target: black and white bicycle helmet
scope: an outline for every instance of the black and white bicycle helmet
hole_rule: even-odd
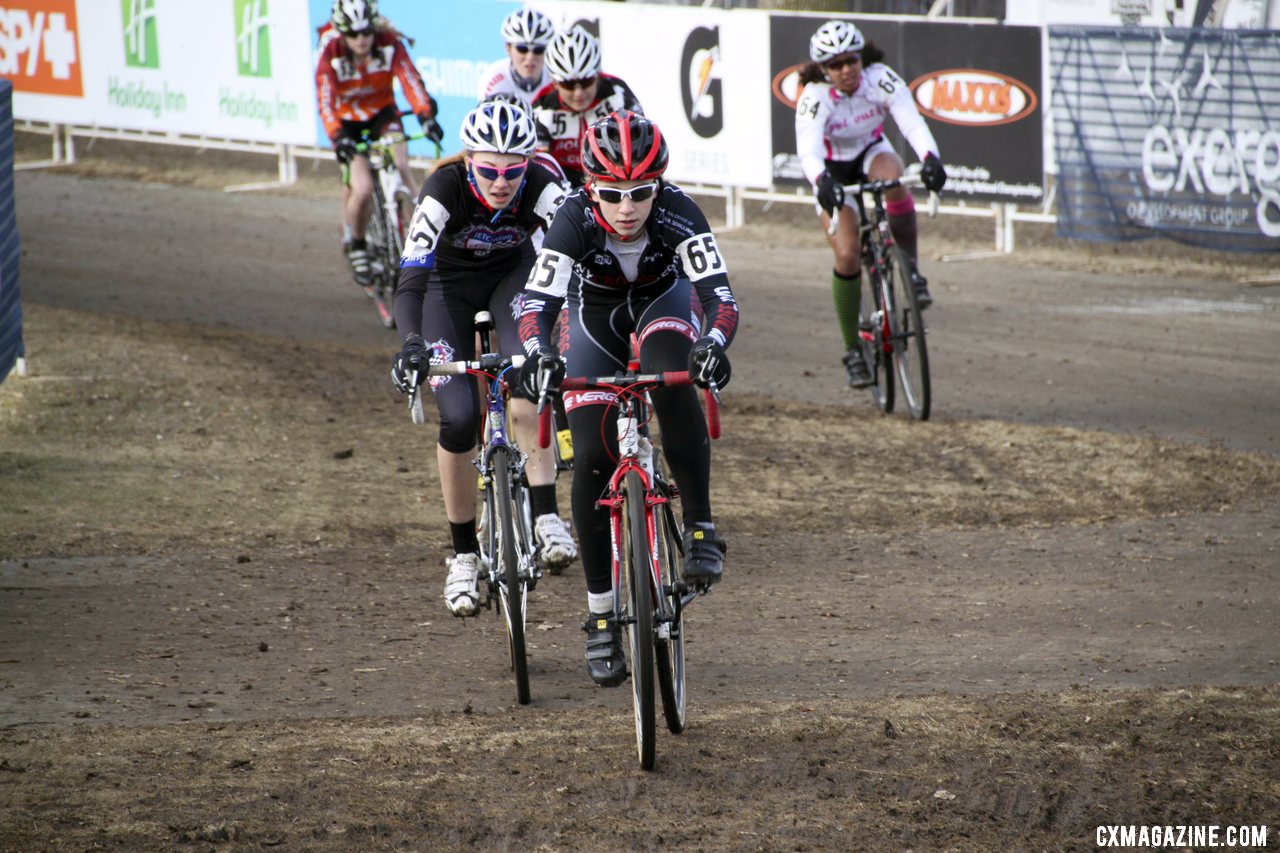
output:
[[[505,44],[521,44],[534,46],[547,45],[555,36],[555,28],[553,22],[547,15],[532,9],[520,9],[508,15],[502,25],[501,34]]]
[[[331,21],[335,29],[339,32],[345,34],[370,30],[374,24],[374,19],[377,14],[377,5],[376,0],[334,0],[331,15]]]
[[[471,152],[489,152],[529,156],[535,151],[537,143],[537,130],[533,119],[528,111],[520,107],[500,101],[489,100],[482,103],[467,114],[461,125],[459,135],[464,148]]]
[[[586,79],[598,75],[601,65],[601,55],[599,41],[590,33],[580,27],[575,27],[568,31],[560,33],[553,38],[548,47],[546,54],[546,66],[553,80],[560,82]]]
[[[857,27],[851,23],[843,20],[832,20],[823,24],[810,39],[810,57],[814,62],[825,63],[840,55],[861,51],[865,45],[865,39]]]

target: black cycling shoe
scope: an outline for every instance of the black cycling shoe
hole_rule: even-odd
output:
[[[928,289],[927,281],[917,270],[912,269],[910,276],[911,281],[915,291],[918,306],[920,310],[924,310],[933,304],[933,298]]]
[[[684,556],[683,578],[686,583],[694,585],[708,585],[716,583],[721,579],[723,571],[723,557],[727,549],[726,543],[716,536],[714,528],[693,527],[685,530],[683,534]]]
[[[842,360],[847,372],[849,385],[853,388],[866,388],[873,384],[874,380],[867,366],[860,346],[856,346],[844,355]]]
[[[625,658],[622,649],[620,628],[609,615],[600,615],[590,614],[582,629],[587,633],[586,648],[586,661],[589,674],[595,683],[604,687],[614,687],[620,685],[628,675]]]

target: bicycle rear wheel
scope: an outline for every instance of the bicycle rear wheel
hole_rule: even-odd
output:
[[[651,554],[648,541],[644,485],[638,473],[632,471],[625,476],[624,493],[622,558],[623,564],[621,589],[615,591],[624,616],[623,625],[627,635],[630,656],[637,749],[641,767],[646,770],[654,769],[656,754],[656,736],[654,682],[655,667],[654,658],[655,642],[651,585]]]
[[[661,588],[657,610],[658,618],[655,641],[655,660],[665,720],[669,731],[676,734],[683,732],[686,724],[686,698],[684,630],[680,594],[675,588],[680,576],[682,556],[672,506],[669,502],[654,509]]]
[[[888,267],[895,305],[896,318],[893,347],[894,361],[902,385],[903,395],[912,417],[918,420],[928,420],[931,406],[931,388],[926,339],[926,330],[910,276],[911,264],[910,258],[902,248],[895,246],[890,250]]]
[[[876,405],[883,413],[892,413],[895,402],[894,377],[885,348],[885,323],[883,319],[880,276],[866,260],[864,256],[859,314],[859,336],[862,346],[865,363],[874,381],[869,390]]]
[[[511,469],[511,451],[503,446],[492,449],[491,461],[497,518],[495,558],[500,568],[499,582],[500,602],[506,624],[512,670],[515,674],[517,699],[520,704],[528,704],[531,698],[530,693],[526,643],[527,584],[521,576],[514,520]]]

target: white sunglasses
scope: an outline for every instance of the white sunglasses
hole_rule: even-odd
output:
[[[656,192],[658,185],[655,181],[628,189],[621,189],[596,186],[595,190],[600,200],[610,204],[620,204],[624,198],[629,199],[634,203],[648,200]]]

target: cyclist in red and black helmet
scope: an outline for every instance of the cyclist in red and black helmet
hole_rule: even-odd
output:
[[[731,378],[726,352],[738,325],[738,309],[716,240],[699,205],[663,177],[669,158],[666,140],[657,125],[638,113],[616,112],[588,127],[581,149],[587,184],[568,196],[556,215],[525,288],[520,333],[528,358],[521,377],[526,393],[538,393],[539,365],[550,366],[554,375],[601,376],[627,368],[632,332],[639,338],[641,369],[646,372],[689,370],[723,388]],[[651,397],[664,440],[664,454],[681,494],[686,580],[716,582],[722,575],[724,545],[714,528],[710,502],[710,448],[705,419],[692,386],[654,390]],[[587,582],[590,615],[613,612],[608,511],[597,506],[616,457],[616,436],[600,424],[613,415],[598,393],[564,393],[575,454],[571,505]],[[592,679],[605,687],[619,684],[627,676],[618,627],[594,618],[587,619],[587,666]],[[563,329],[556,356],[549,334],[563,307]],[[700,320],[692,309],[695,296],[702,315]]]

